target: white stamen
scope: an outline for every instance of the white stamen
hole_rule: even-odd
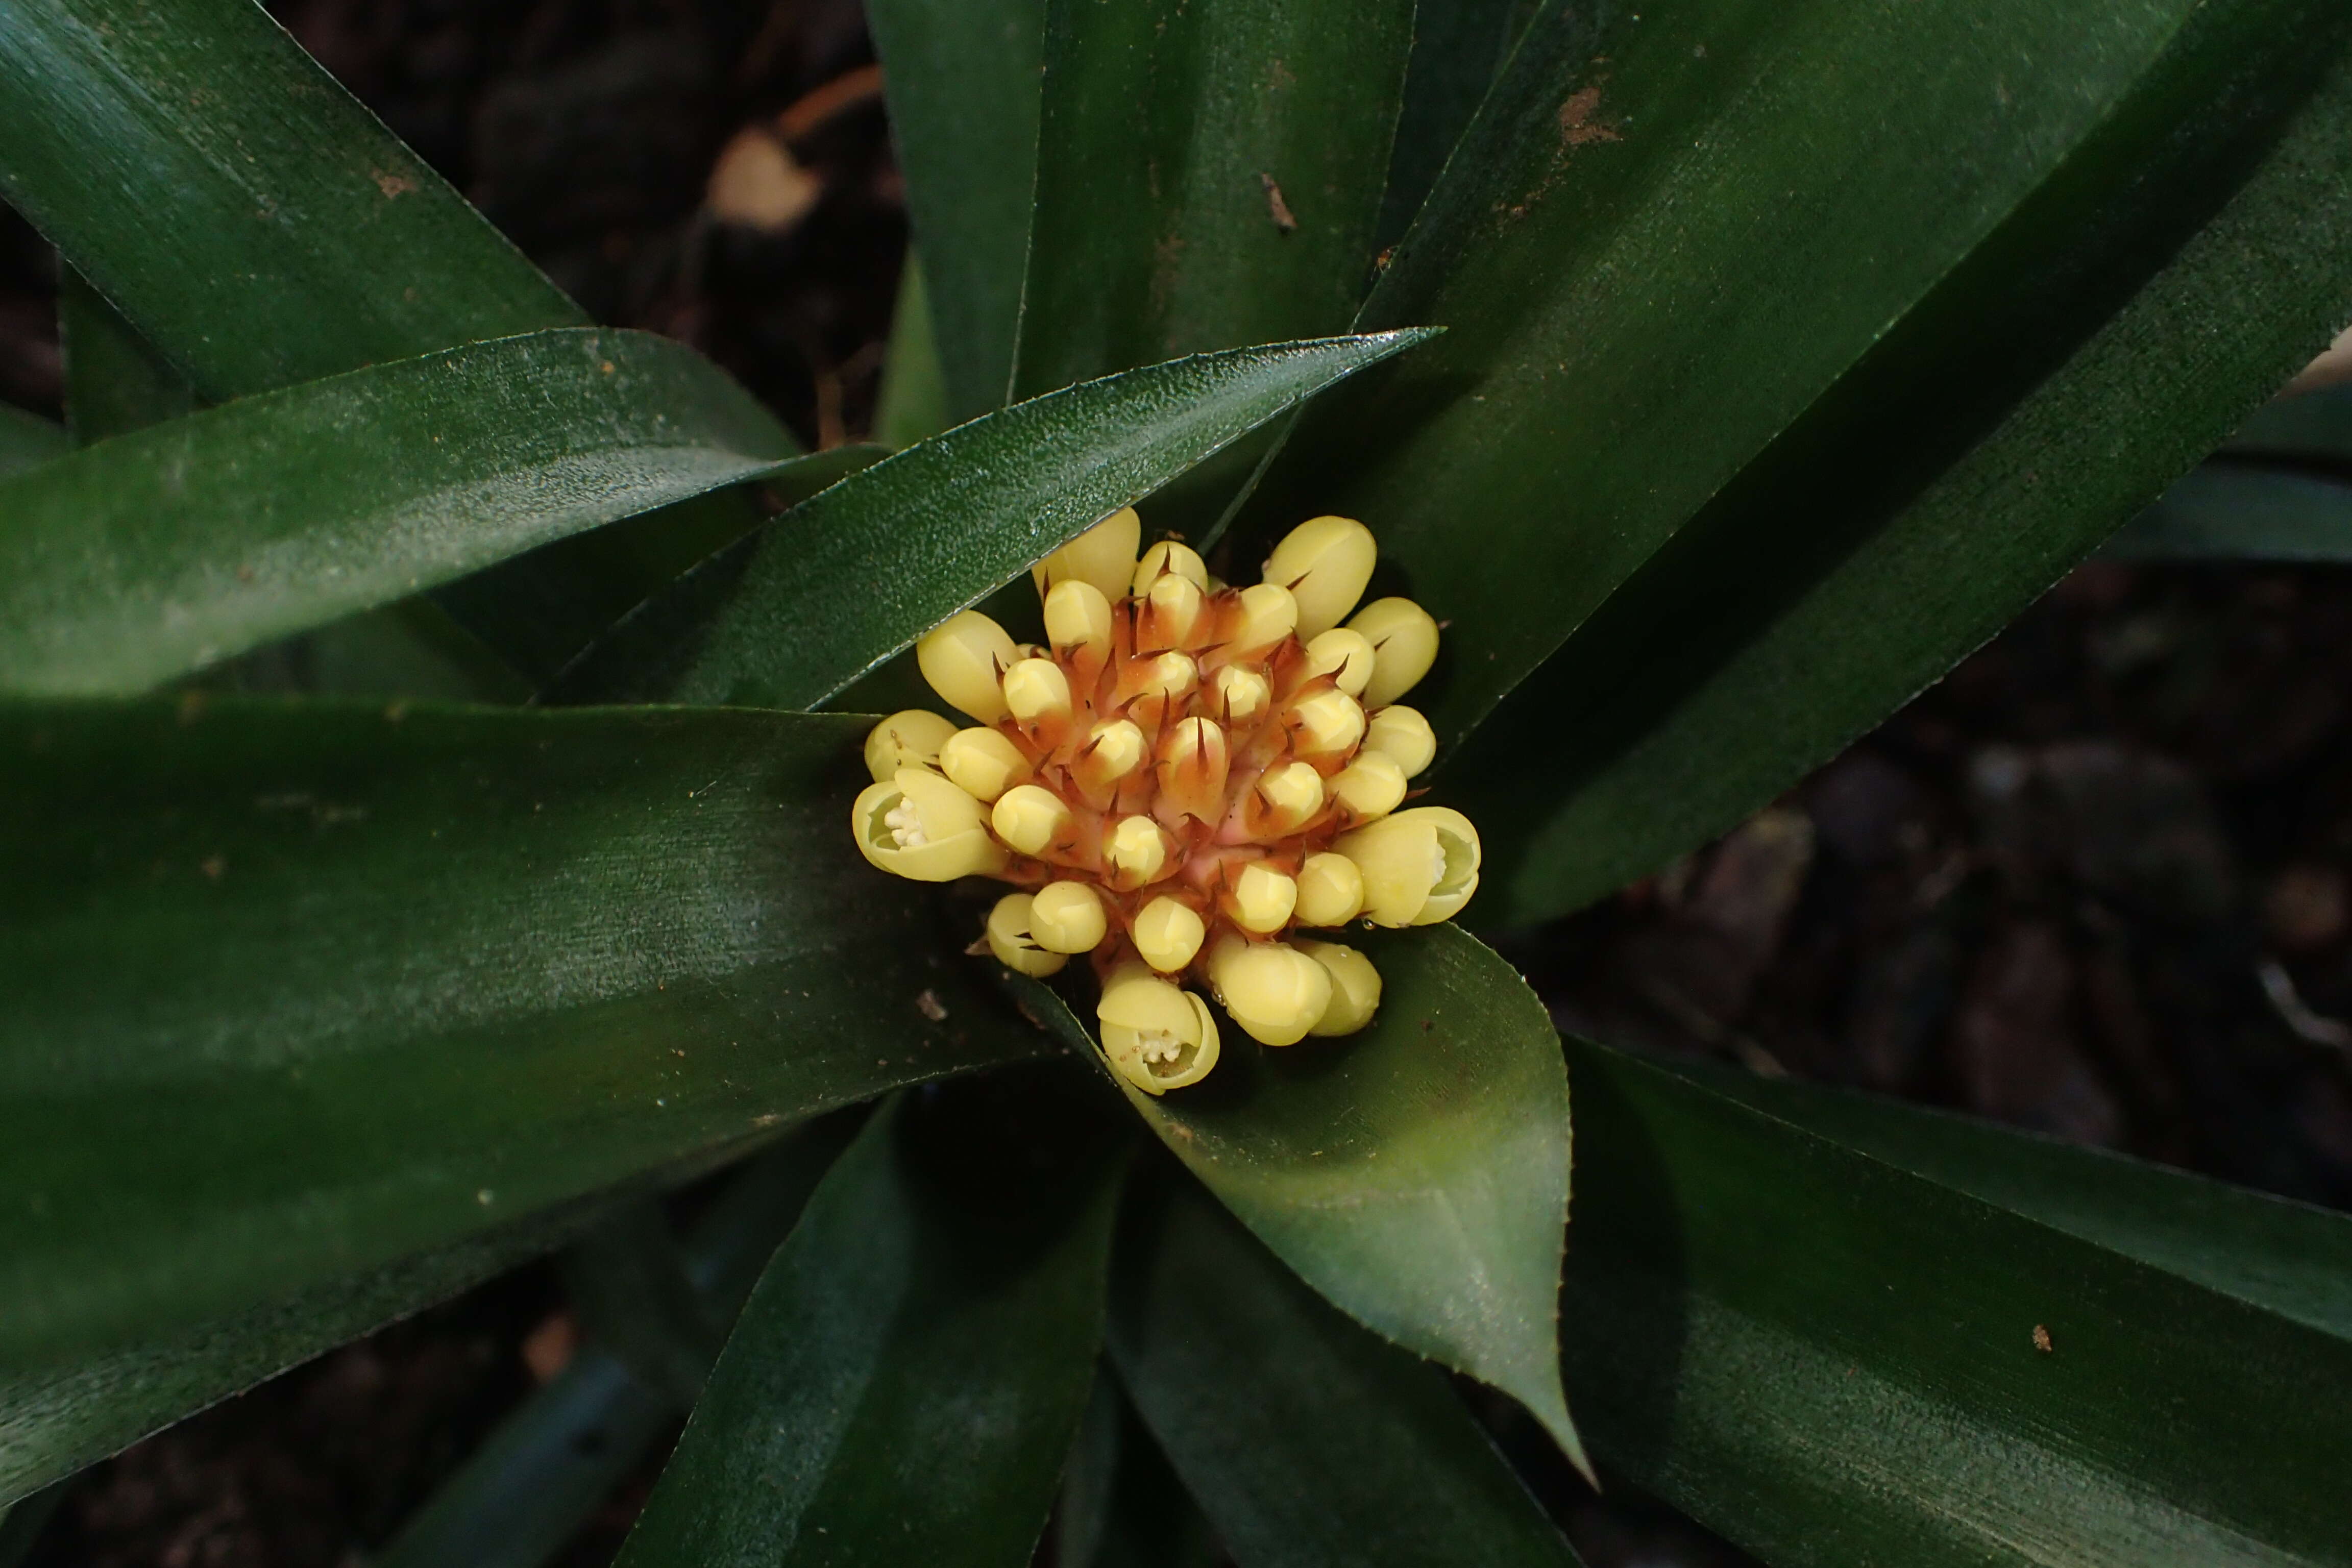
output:
[[[884,825],[889,829],[895,845],[902,850],[924,847],[929,842],[919,814],[913,803],[903,799],[885,815]]]
[[[1148,1064],[1174,1063],[1181,1054],[1184,1043],[1171,1032],[1159,1030],[1144,1030],[1138,1034],[1140,1058]]]

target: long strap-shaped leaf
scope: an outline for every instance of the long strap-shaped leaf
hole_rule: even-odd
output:
[[[1954,1564],[2342,1563],[2352,1561],[2339,1458],[2352,1445],[2352,1221],[1987,1130],[1938,1131],[1919,1112],[1870,1105],[1793,1089],[1731,1097],[1659,1066],[1571,1042],[1580,1111],[1580,1205],[1565,1300],[1570,1382],[1598,1457],[1778,1565]]]
[[[757,1287],[620,1562],[628,1568],[881,1563],[1019,1568],[1030,1561],[1092,1381],[1101,1334],[1112,1215],[1119,1188],[1097,1099],[1056,1085],[1072,1068],[1063,1063],[930,1100],[887,1107],[834,1167]]]
[[[787,514],[740,549],[709,563],[649,605],[577,671],[568,686],[578,695],[814,707],[1103,516],[1140,498],[1267,420],[1360,369],[1423,341],[1426,332],[1412,330],[1202,354],[1108,377],[1001,410],[899,453]]]
[[[1030,231],[1032,190],[1036,162],[1044,0],[869,0],[865,12],[886,70],[893,144],[907,181],[910,221],[924,261],[928,300],[951,423],[974,417],[1007,402]]]
[[[1533,27],[1366,311],[1452,324],[1444,344],[1315,416],[1261,491],[1260,529],[1309,508],[1364,516],[1417,595],[1451,624],[1452,668],[1426,695],[1440,730],[1459,736],[1614,594],[1516,712],[1478,805],[1496,837],[1605,767],[1525,858],[1487,919],[1559,909],[1688,846],[1929,679],[2146,500],[2324,340],[2343,303],[2342,147],[2331,109],[2299,109],[2345,41],[2342,7],[2283,0],[2115,7],[2089,0],[1942,0],[1890,9],[1843,0],[1716,0],[1661,12],[1551,5]],[[1555,743],[1545,791],[1525,790],[1532,747]],[[2251,178],[2218,228],[2182,247]]]
[[[468,342],[581,321],[580,310],[248,0],[12,0],[0,36],[0,189],[207,399],[218,401]]]
[[[225,657],[422,590],[555,539],[743,479],[842,471],[836,456],[795,458],[793,439],[721,371],[683,346],[644,333],[561,328],[348,373],[152,426],[0,482],[0,690],[58,695],[130,695]]]
[[[1398,1343],[1505,1390],[1525,1404],[1580,1465],[1584,1458],[1559,1385],[1557,1294],[1570,1182],[1570,1126],[1568,1088],[1555,1033],[1542,1006],[1507,963],[1467,934],[1446,924],[1360,942],[1383,976],[1382,1004],[1372,1026],[1354,1037],[1267,1051],[1230,1029],[1219,1068],[1202,1087],[1156,1100],[1130,1089],[1127,1097],[1172,1152],[1292,1268],[1338,1306]],[[1024,988],[1031,1010],[1090,1055],[1091,1038],[1050,990]]]
[[[64,430],[54,423],[11,405],[0,405],[0,476],[37,465],[63,455],[68,447]]]
[[[1109,1339],[1123,1384],[1242,1568],[1417,1568],[1434,1563],[1568,1568],[1576,1558],[1435,1370],[1339,1315],[1189,1182],[1144,1205],[1120,1235]]]
[[[2159,500],[2109,540],[2102,554],[2126,560],[2252,560],[2330,562],[2352,561],[2352,483],[2269,463],[2210,461],[2169,488]]]
[[[566,712],[199,700],[0,707],[0,990],[9,997],[0,1063],[0,1132],[15,1200],[0,1209],[0,1366],[160,1331],[387,1261],[652,1170],[722,1156],[776,1125],[901,1084],[1033,1052],[1038,1037],[935,963],[928,900],[877,886],[851,844],[840,805],[856,777],[856,720],[745,713]]]

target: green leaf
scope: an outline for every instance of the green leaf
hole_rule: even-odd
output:
[[[1343,329],[1363,292],[1412,35],[1411,0],[1144,0],[1109,6],[1092,0],[1047,0],[1042,130],[1014,388],[1023,396],[1186,353],[1333,332]]]
[[[1227,1561],[1199,1507],[1107,1366],[1099,1372],[1065,1471],[1063,1489],[1055,1511],[1054,1560],[1058,1568],[1216,1568]]]
[[[875,438],[879,445],[894,450],[913,445],[948,428],[950,424],[934,319],[919,259],[910,247],[904,260],[875,416]]]
[[[17,1568],[33,1548],[58,1504],[63,1500],[64,1488],[54,1487],[12,1505],[0,1506],[0,1568]]]
[[[2266,464],[2216,461],[2202,466],[2172,486],[2158,502],[2111,538],[2102,553],[2125,560],[2237,559],[2312,562],[2352,562],[2352,486],[2329,478]]]
[[[65,430],[55,423],[12,405],[0,404],[0,476],[45,462],[64,454],[69,447]]]
[[[556,538],[733,482],[787,473],[796,447],[771,416],[707,360],[667,340],[634,332],[563,328],[352,372],[158,424],[0,481],[0,689],[45,694],[128,695],[264,642],[399,598]],[[840,472],[838,458],[798,458],[828,478]],[[618,557],[630,547],[625,538],[599,547]]]
[[[74,445],[81,446],[190,413],[196,406],[193,392],[184,378],[157,353],[70,265],[59,263],[58,314],[65,366],[67,422]]]
[[[1580,1111],[1579,1216],[1564,1300],[1569,1379],[1597,1457],[1775,1564],[2346,1563],[2338,1458],[2352,1442],[2352,1405],[2317,1392],[2351,1385],[2352,1221],[2103,1156],[1793,1087],[1745,1086],[1737,1090],[1581,1042],[1570,1043]]]
[[[1122,1228],[1114,1274],[1109,1341],[1123,1383],[1241,1568],[1421,1568],[1433,1563],[1572,1565],[1576,1559],[1436,1370],[1367,1332],[1328,1306],[1192,1184],[1172,1184]]]
[[[832,1170],[753,1293],[674,1456],[619,1560],[626,1567],[866,1562],[1020,1566],[1029,1563],[1094,1374],[1118,1181],[1095,1097],[1057,1086],[1071,1069],[1052,1067],[885,1109]]]
[[[1555,1032],[1542,1005],[1507,963],[1456,927],[1350,936],[1380,968],[1384,992],[1373,1025],[1354,1037],[1269,1051],[1228,1026],[1218,1068],[1200,1086],[1155,1099],[1120,1082],[1131,1104],[1184,1163],[1300,1276],[1344,1310],[1396,1342],[1512,1394],[1539,1419],[1574,1460],[1583,1460],[1559,1381],[1557,1297],[1570,1187],[1570,1096]],[[1091,1037],[1050,991],[1024,988],[1024,1005],[1093,1057]]]
[[[929,268],[949,424],[972,418],[1007,402],[1030,231],[1032,186],[1036,159],[1044,0],[868,0],[865,13],[885,68],[894,145],[906,177],[911,225]]]
[[[371,1562],[378,1568],[541,1568],[571,1537],[684,1410],[635,1377],[625,1362],[592,1338],[556,1377],[524,1399]],[[687,1245],[686,1269],[715,1321],[730,1322],[818,1182],[856,1128],[854,1111],[793,1131],[776,1147],[750,1162],[695,1226]]]
[[[163,7],[133,0],[19,0],[0,34],[0,190],[205,399],[215,402],[477,340],[580,322],[579,310],[297,46],[261,8],[244,0],[185,0]]]
[[[647,1172],[716,1163],[782,1123],[916,1080],[1031,1054],[1040,1042],[939,956],[932,900],[864,865],[845,820],[866,720],[747,713],[542,711],[200,699],[172,702],[0,707],[0,989],[9,996],[9,1050],[0,1061],[0,1131],[15,1200],[0,1210],[0,1366],[163,1332],[429,1248]]]
[[[813,708],[1108,513],[1134,501],[1264,422],[1358,370],[1422,341],[1425,333],[1405,331],[1202,354],[1103,379],[1002,410],[905,450],[788,513],[751,542],[698,570],[590,659],[569,691],[604,700],[646,699]]]
[[[1422,695],[1443,735],[1457,739],[1574,632],[1456,776],[1510,875],[1486,916],[1525,920],[1573,906],[1720,829],[1943,670],[2188,467],[2322,342],[2350,293],[2341,86],[2308,96],[2340,57],[2347,13],[2298,0],[2159,5],[1929,4],[1862,12],[1832,0],[1762,8],[1726,3],[1610,15],[1555,5],[1534,25],[1362,320],[1400,312],[1454,324],[1444,344],[1313,415],[1258,494],[1262,532],[1321,510],[1368,519],[1402,583],[1451,624],[1451,661]]]
[[[1536,9],[1536,0],[1446,0],[1419,6],[1413,17],[1413,37],[1376,241],[1383,251],[1402,238]]]
[[[2337,385],[2274,399],[2259,408],[2221,449],[2224,459],[2284,459],[2340,469],[2352,463],[2352,385]]]
[[[29,1361],[11,1352],[0,1357],[0,1499],[19,1498],[97,1461],[164,1426],[360,1335],[448,1297],[566,1240],[595,1217],[596,1205],[583,1203],[471,1236],[451,1246],[325,1282],[219,1317],[201,1310],[156,1313],[153,1331],[128,1342],[55,1360]]]

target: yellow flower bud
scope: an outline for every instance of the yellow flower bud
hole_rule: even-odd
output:
[[[1057,651],[1066,652],[1081,647],[1101,650],[1108,647],[1112,627],[1110,601],[1090,583],[1074,578],[1055,584],[1046,594],[1044,603],[1044,616],[1049,645]]]
[[[1210,719],[1196,717],[1180,721],[1168,733],[1158,766],[1161,799],[1174,810],[1213,822],[1223,807],[1228,774],[1227,739],[1223,730]]]
[[[1072,763],[1073,771],[1086,787],[1098,789],[1130,775],[1143,763],[1147,745],[1140,728],[1131,721],[1121,719],[1097,723],[1089,732],[1088,743]]]
[[[1323,776],[1309,763],[1295,760],[1266,771],[1255,786],[1267,816],[1262,830],[1274,835],[1288,834],[1312,816],[1323,807],[1325,794]]]
[[[1370,1022],[1380,1003],[1382,983],[1377,969],[1362,952],[1342,944],[1304,940],[1297,944],[1299,950],[1323,967],[1331,980],[1331,998],[1322,1016],[1309,1032],[1317,1037],[1334,1037],[1355,1033]]]
[[[1139,673],[1139,695],[1143,697],[1159,696],[1176,699],[1189,695],[1198,684],[1198,668],[1195,661],[1184,652],[1168,651],[1149,660]]]
[[[1138,951],[1152,969],[1164,973],[1181,972],[1196,955],[1205,937],[1205,924],[1198,911],[1172,897],[1162,896],[1149,901],[1136,918],[1131,934]]]
[[[1250,721],[1265,710],[1270,700],[1271,688],[1265,676],[1255,669],[1237,665],[1228,665],[1219,669],[1213,680],[1213,710],[1231,724]]]
[[[1297,603],[1297,636],[1308,640],[1340,623],[1356,605],[1370,580],[1378,552],[1371,531],[1354,520],[1327,515],[1301,523],[1278,544],[1265,564],[1264,581],[1288,587]]]
[[[1297,878],[1298,892],[1295,917],[1300,924],[1311,927],[1337,927],[1355,918],[1361,910],[1364,896],[1363,876],[1354,863],[1337,852],[1323,852],[1307,857]]]
[[[1339,690],[1326,689],[1294,702],[1288,713],[1294,748],[1301,756],[1341,756],[1354,750],[1363,738],[1366,723],[1363,710],[1355,699]]]
[[[1407,779],[1400,764],[1385,753],[1367,749],[1360,752],[1354,760],[1329,781],[1328,791],[1360,820],[1386,816],[1402,803],[1407,789]]]
[[[1161,576],[1172,574],[1190,581],[1195,589],[1205,591],[1209,576],[1202,558],[1186,545],[1173,541],[1164,541],[1149,547],[1136,563],[1131,581],[1131,592],[1138,597],[1146,596]]]
[[[952,721],[929,710],[910,710],[890,715],[875,727],[865,741],[864,758],[872,777],[877,783],[892,780],[900,768],[937,765],[943,745],[957,730]]]
[[[992,723],[1006,714],[1001,678],[1021,658],[1010,636],[987,615],[968,609],[954,616],[922,637],[917,644],[918,665],[925,679],[945,701],[982,723]]]
[[[1033,577],[1042,596],[1061,582],[1075,580],[1091,584],[1108,602],[1126,595],[1140,538],[1140,519],[1131,506],[1113,513],[1046,556],[1033,570]]]
[[[1003,684],[1005,708],[1015,720],[1025,725],[1067,715],[1071,710],[1071,695],[1067,677],[1058,665],[1048,658],[1033,658],[1017,660],[1004,674]]]
[[[939,752],[939,765],[949,780],[980,803],[994,802],[1013,785],[1028,782],[1033,771],[1026,758],[1003,733],[988,726],[955,731]]]
[[[1354,697],[1363,692],[1374,675],[1374,647],[1360,633],[1345,628],[1335,628],[1320,634],[1307,645],[1309,673],[1318,676],[1331,675],[1339,689]]]
[[[1416,776],[1427,767],[1434,756],[1436,742],[1433,729],[1421,712],[1407,706],[1391,704],[1370,715],[1363,744],[1364,749],[1377,751],[1395,760],[1407,778]]]
[[[990,819],[997,837],[1021,854],[1039,856],[1063,837],[1071,826],[1071,812],[1056,795],[1034,784],[1014,786],[997,800]]]
[[[1108,932],[1108,920],[1102,900],[1093,887],[1082,882],[1061,880],[1048,884],[1034,896],[1027,924],[1038,945],[1055,953],[1070,954],[1094,951]]]
[[[1395,701],[1426,675],[1439,651],[1439,629],[1433,618],[1415,602],[1399,597],[1388,597],[1367,605],[1348,622],[1348,627],[1363,636],[1376,652],[1375,663],[1370,684],[1360,693],[1366,708],[1380,708]]]
[[[1188,578],[1171,572],[1161,574],[1143,595],[1143,610],[1138,628],[1138,642],[1140,648],[1152,649],[1185,647],[1192,641],[1205,607],[1202,589]]]
[[[1298,605],[1293,595],[1279,584],[1268,582],[1246,587],[1240,591],[1238,625],[1225,640],[1225,651],[1235,658],[1261,654],[1295,632],[1298,618]]]
[[[1063,952],[1045,951],[1032,937],[1033,900],[1030,895],[1016,893],[1002,898],[991,910],[986,924],[986,939],[991,951],[1000,963],[1020,973],[1039,977],[1049,976],[1063,968],[1068,960]]]
[[[1295,1044],[1320,1021],[1332,998],[1331,974],[1314,960],[1283,943],[1253,943],[1230,933],[1219,940],[1210,961],[1210,976],[1221,1002],[1237,1025],[1264,1045],[1281,1047]]]
[[[1167,833],[1151,817],[1138,815],[1119,818],[1104,842],[1104,858],[1112,871],[1116,886],[1129,890],[1149,885],[1171,868],[1172,845]]]
[[[1477,887],[1480,852],[1475,828],[1458,812],[1445,807],[1419,807],[1389,816],[1339,837],[1334,848],[1357,863],[1365,882],[1365,917],[1386,927],[1426,924],[1449,918],[1466,903]]]
[[[1107,981],[1097,1008],[1098,1029],[1105,1055],[1120,1076],[1145,1092],[1156,1095],[1199,1081],[1215,1066],[1221,1050],[1217,1025],[1199,997],[1152,973],[1140,963],[1121,965]]]
[[[853,807],[853,832],[862,854],[877,868],[910,879],[942,882],[968,875],[1001,872],[1007,861],[1003,848],[982,829],[980,804],[948,780],[924,768],[902,768],[890,782],[873,784],[859,795]]]
[[[1245,865],[1229,888],[1228,906],[1235,922],[1244,930],[1262,934],[1275,933],[1287,924],[1297,905],[1298,888],[1294,878],[1255,860]]]

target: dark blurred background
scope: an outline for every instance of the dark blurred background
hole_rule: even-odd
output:
[[[1721,841],[1593,910],[1503,943],[1567,1029],[1914,1098],[2336,1206],[2352,1205],[2352,573],[2331,567],[2137,566],[2095,561],[1890,722]],[[869,42],[854,0],[288,0],[272,9],[303,44],[599,319],[682,338],[724,363],[815,446],[861,437],[869,426],[907,224]],[[101,1568],[339,1568],[362,1561],[517,1398],[561,1368],[576,1337],[551,1268],[535,1267],[345,1349],[140,1445],[72,1484],[33,1561]],[[1595,1568],[1687,1568],[1747,1561],[1690,1524],[1618,1489],[1605,1504],[1529,1450],[1538,1485]],[[0,399],[56,414],[60,392],[51,256],[27,226],[0,208]],[[628,1481],[561,1559],[570,1568],[609,1562],[658,1466]]]

